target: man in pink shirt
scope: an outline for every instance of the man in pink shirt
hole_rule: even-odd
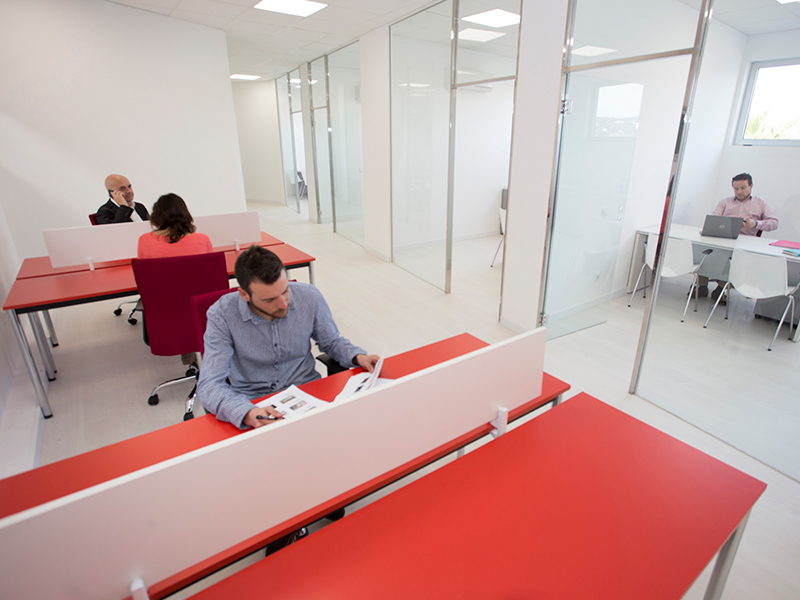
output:
[[[740,232],[741,235],[757,236],[763,231],[775,231],[778,226],[778,220],[772,208],[767,202],[751,193],[753,185],[751,174],[741,173],[732,178],[732,185],[734,192],[734,196],[722,199],[711,214],[722,216],[741,217],[743,221]],[[707,280],[703,282],[701,277],[698,293],[702,296],[708,295]],[[725,282],[719,281],[718,286],[712,293],[712,299],[716,300],[721,292]]]

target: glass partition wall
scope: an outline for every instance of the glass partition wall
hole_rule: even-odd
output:
[[[283,183],[285,198],[285,205],[296,212],[300,212],[300,200],[298,192],[297,175],[298,171],[295,160],[293,123],[291,106],[289,74],[276,79],[276,90],[280,141],[283,175]]]
[[[486,275],[490,275],[491,258],[504,227],[500,211],[507,188],[520,7],[520,1],[447,0],[391,26],[392,144],[392,222],[393,262],[448,293],[452,290],[454,242],[491,238],[485,252]],[[463,261],[470,264],[485,260],[479,248],[477,258]],[[487,15],[502,16],[500,22],[487,20]],[[494,294],[499,299],[499,268]]]
[[[291,119],[292,143],[292,150],[295,169],[293,179],[297,201],[298,213],[305,206],[307,212],[307,204],[308,190],[306,180],[306,163],[305,142],[303,122],[301,73],[300,69],[296,69],[288,74],[289,107]]]
[[[736,291],[730,292],[726,306],[719,306],[704,329],[713,304],[708,296],[690,304],[684,322],[680,322],[693,277],[686,275],[659,278],[638,378],[632,385],[640,396],[796,480],[800,480],[800,406],[797,401],[800,344],[789,342],[790,329],[785,323],[771,351],[767,350],[786,303],[784,299],[754,301]],[[692,121],[686,137],[685,156],[673,197],[673,217],[665,247],[666,255],[688,235],[693,236],[694,263],[699,263],[704,250],[711,250],[699,273],[710,278],[709,295],[716,287],[714,280],[726,280],[732,245],[767,248],[776,239],[800,241],[800,223],[795,218],[798,198],[795,173],[799,149],[784,146],[746,146],[732,138],[741,114],[747,112],[746,84],[752,64],[767,60],[785,60],[800,56],[800,39],[795,32],[766,32],[748,37],[730,29],[720,21],[739,7],[733,0],[715,0],[711,31],[720,34],[709,37],[698,78]],[[744,170],[753,176],[753,194],[767,199],[778,217],[779,227],[757,239],[743,235],[728,244],[696,235],[719,200],[733,195],[731,178]],[[800,281],[800,264],[789,262],[784,269],[791,285]],[[763,22],[771,8],[750,10],[750,21]],[[647,305],[638,292],[630,310],[641,310]],[[637,259],[642,246],[635,246]]]
[[[560,137],[543,299],[541,313],[550,339],[607,321],[609,303],[624,274],[618,265],[626,266],[629,244],[622,244],[640,220],[660,221],[671,168],[698,21],[698,11],[674,0],[659,0],[643,3],[632,0],[574,0],[571,6],[569,44],[566,56]],[[636,209],[629,219],[627,212],[630,201]]]
[[[334,230],[359,245],[364,245],[364,211],[362,153],[361,135],[360,62],[359,44],[356,42],[327,56],[330,124],[330,143],[332,163]]]

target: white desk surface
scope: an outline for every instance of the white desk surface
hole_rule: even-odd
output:
[[[672,224],[670,228],[669,237],[677,239],[687,239],[696,244],[716,248],[731,250],[735,248],[761,254],[784,257],[788,259],[800,262],[800,258],[787,255],[783,253],[783,248],[769,245],[778,240],[761,237],[741,235],[736,239],[730,239],[704,236],[700,236],[701,227],[677,224]],[[637,230],[641,234],[659,233],[661,225],[654,225]]]

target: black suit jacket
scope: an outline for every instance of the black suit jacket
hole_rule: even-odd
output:
[[[106,203],[99,208],[96,215],[97,224],[105,224],[127,222],[132,222],[131,216],[134,209],[124,205],[118,207],[110,198]],[[149,220],[149,214],[145,206],[135,201],[134,206],[135,210],[142,220]]]

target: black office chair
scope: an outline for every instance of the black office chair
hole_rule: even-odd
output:
[[[336,361],[331,357],[325,353],[322,353],[315,358],[325,365],[327,369],[327,375],[329,376],[342,371],[348,370],[349,368],[342,365]]]

